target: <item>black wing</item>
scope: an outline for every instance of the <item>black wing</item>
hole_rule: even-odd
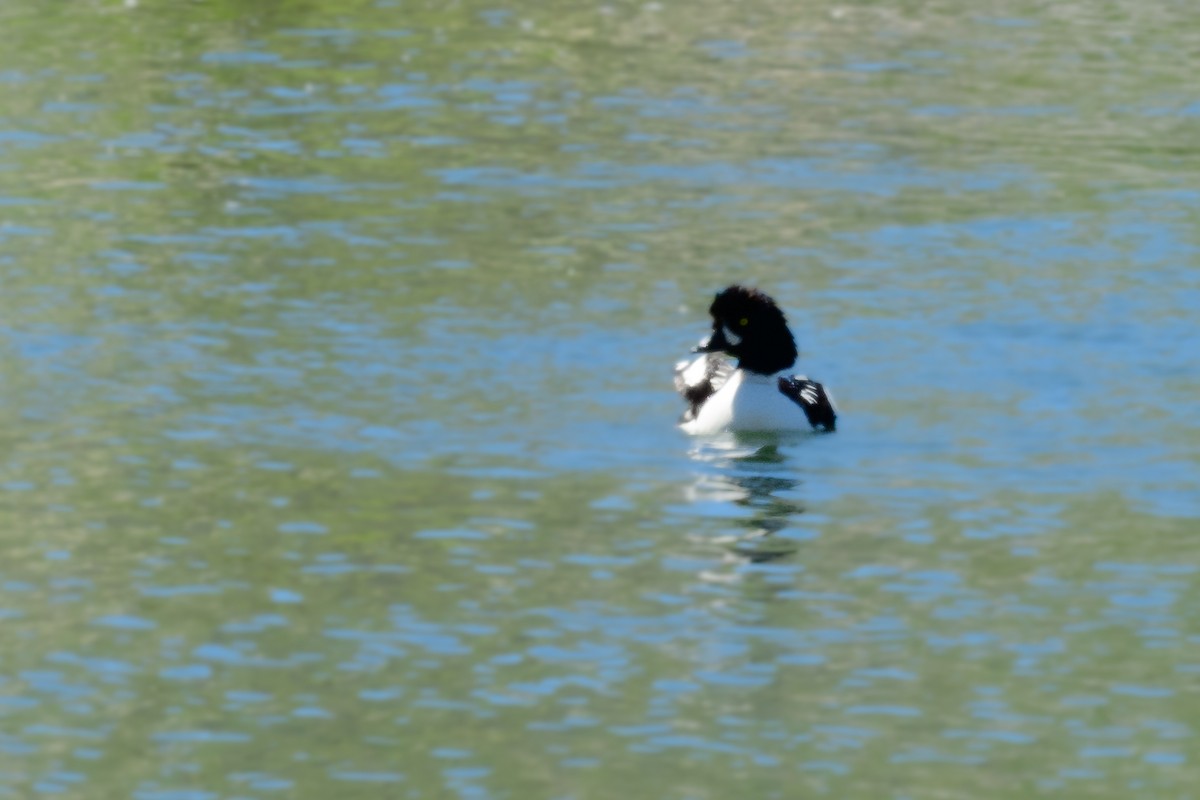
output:
[[[800,376],[779,377],[778,385],[781,393],[796,403],[803,409],[810,424],[814,429],[822,429],[827,432],[836,430],[836,408],[822,384]]]
[[[681,422],[694,420],[702,404],[727,382],[734,370],[734,365],[721,354],[713,353],[704,355],[690,362],[680,362],[676,367],[674,383],[677,390],[688,404]]]

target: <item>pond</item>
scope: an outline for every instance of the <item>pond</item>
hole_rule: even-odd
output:
[[[1199,463],[1200,171],[1194,28],[1170,2],[843,3],[693,3],[123,2],[48,4],[17,0],[0,23],[0,621],[0,798],[583,798],[1173,796],[1198,785]],[[694,438],[681,435],[670,370],[706,330],[712,293],[735,281],[760,286],[781,302],[801,345],[800,368],[832,388],[842,412],[835,435]]]

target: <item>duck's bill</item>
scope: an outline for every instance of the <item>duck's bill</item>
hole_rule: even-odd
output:
[[[696,353],[706,353],[723,352],[727,350],[731,345],[724,335],[723,329],[717,329],[701,341],[691,352]]]

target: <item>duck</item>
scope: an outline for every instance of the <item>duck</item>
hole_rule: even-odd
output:
[[[674,384],[687,405],[678,425],[687,434],[704,436],[729,431],[803,431],[834,432],[838,415],[832,396],[823,385],[802,375],[787,374],[794,366],[799,352],[784,314],[772,297],[756,288],[734,284],[717,293],[709,308],[713,329],[692,351],[698,357],[675,364]]]

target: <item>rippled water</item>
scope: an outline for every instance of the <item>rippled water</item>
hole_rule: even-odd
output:
[[[917,3],[808,6],[764,0],[678,4],[141,3],[13,4],[0,13],[0,622],[0,796],[202,800],[283,797],[581,798],[1179,796],[1196,786],[1200,615],[1197,381],[1200,189],[1193,27],[1173,3]],[[835,389],[843,414],[836,436],[691,441],[678,434],[669,368],[703,332],[711,293],[733,280],[760,283],[790,311],[806,369]]]

